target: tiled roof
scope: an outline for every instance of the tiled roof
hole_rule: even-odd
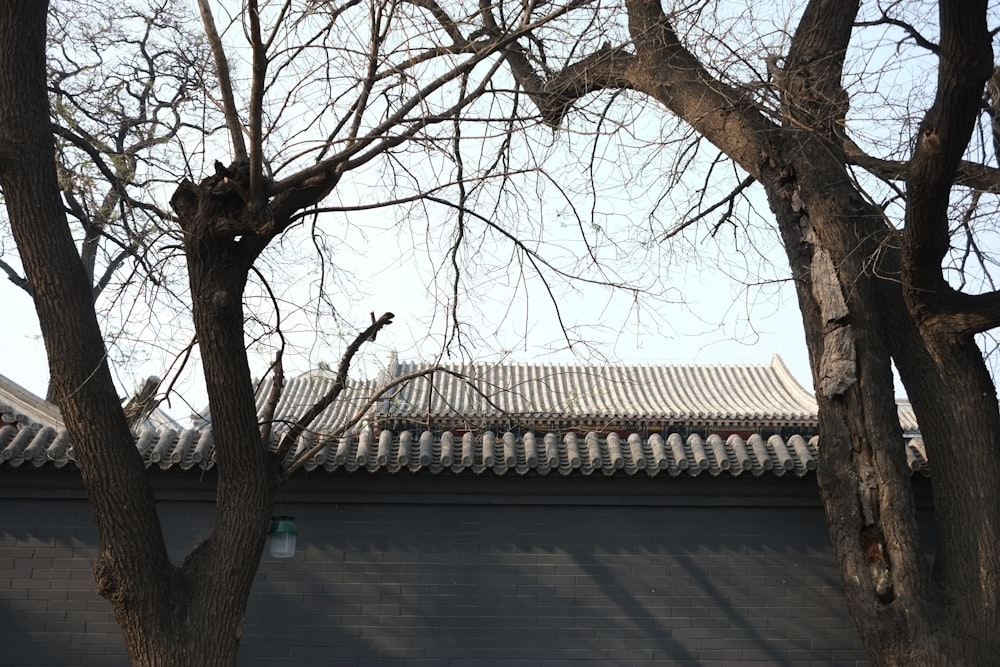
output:
[[[317,370],[299,376],[287,382],[285,386],[275,412],[276,419],[294,420],[312,407],[318,399],[328,393],[334,384],[335,373],[331,371]],[[320,433],[330,433],[352,418],[360,411],[365,409],[368,398],[376,391],[375,383],[347,381],[344,391],[336,401],[321,413],[311,425],[310,430]],[[256,402],[258,414],[262,414],[272,385],[272,379],[269,378],[258,387]],[[282,431],[281,425],[276,425],[276,431]]]
[[[750,435],[746,440],[735,434],[725,439],[718,435],[654,434],[645,439],[635,433],[628,436],[567,433],[457,433],[447,431],[442,434],[380,431],[377,435],[369,428],[336,440],[304,466],[307,470],[387,472],[418,471],[463,473],[526,474],[646,474],[652,477],[664,472],[671,476],[765,474],[802,476],[816,468],[819,438]],[[214,448],[211,430],[146,429],[138,435],[136,444],[147,468],[211,469],[214,465]],[[47,427],[17,431],[9,425],[0,429],[0,465],[40,467],[50,465],[61,468],[76,459],[66,431]],[[928,466],[921,438],[910,438],[906,445],[907,463],[913,471],[926,471]],[[295,453],[303,452],[317,442],[314,436],[304,438]]]
[[[468,373],[476,390],[446,373],[436,373],[433,381],[419,378],[386,395],[360,426],[306,463],[306,470],[397,473],[401,471],[440,473],[551,474],[697,475],[786,474],[802,476],[817,465],[816,401],[794,380],[777,357],[769,366],[628,366],[604,368],[520,364],[446,367]],[[0,427],[0,466],[63,467],[76,457],[56,408],[0,376],[0,407],[17,399],[18,408],[3,411],[19,417]],[[147,467],[209,469],[215,464],[211,425],[204,420],[191,429],[164,427],[139,431],[135,443]],[[416,369],[413,364],[393,364],[389,376],[369,383],[350,383],[339,401],[322,413],[289,456],[306,451],[365,408],[373,389]],[[331,385],[334,374],[317,370],[289,381],[276,411],[275,439]],[[901,402],[899,414],[907,439],[907,460],[912,470],[927,470],[927,461],[910,405]],[[380,428],[381,424],[428,421],[442,425],[433,432],[413,427],[394,431]],[[267,381],[258,389],[258,412],[262,411],[271,386]],[[527,422],[559,422],[554,428],[523,427]],[[514,431],[494,426],[504,421],[518,423]],[[492,430],[470,427],[494,423]],[[635,424],[641,424],[643,433],[631,432]]]
[[[650,424],[727,425],[742,424],[796,426],[816,426],[817,410],[815,398],[795,381],[778,356],[768,365],[613,365],[595,366],[512,363],[488,364],[444,364],[444,371],[411,380],[378,404],[379,417],[404,421],[459,424],[472,428],[516,416],[517,420],[603,424],[614,424],[626,420]],[[421,365],[409,362],[394,362],[382,382],[420,370]]]
[[[0,374],[0,423],[19,424],[40,427],[47,425],[61,428],[63,424],[61,414],[58,407],[35,395],[6,377]]]
[[[50,426],[61,429],[63,422],[59,408],[55,405],[35,395],[3,375],[0,375],[0,427],[5,423],[37,427]],[[151,412],[143,423],[152,428],[169,427],[178,427],[177,422],[157,406]]]
[[[284,420],[293,420],[310,408],[318,399],[330,390],[334,382],[336,373],[329,370],[317,369],[286,380],[275,413],[275,420],[280,424]],[[314,430],[325,432],[338,426],[350,417],[363,406],[364,399],[369,396],[374,383],[348,380],[345,391],[337,401],[321,413],[313,423]],[[273,378],[269,377],[257,383],[255,398],[256,409],[259,416],[263,414],[273,383]],[[192,415],[192,423],[195,428],[200,428],[210,425],[211,421],[210,409],[206,407]]]

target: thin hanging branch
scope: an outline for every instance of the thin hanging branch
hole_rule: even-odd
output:
[[[260,434],[262,446],[266,449],[270,446],[274,416],[279,401],[282,395],[285,383],[283,363],[283,356],[286,346],[286,340],[282,329],[280,304],[269,283],[263,274],[257,268],[250,268],[257,275],[268,294],[275,312],[277,321],[275,327],[275,332],[278,336],[280,343],[276,352],[274,360],[269,370],[272,374],[272,381],[268,396],[264,405],[260,427]]]

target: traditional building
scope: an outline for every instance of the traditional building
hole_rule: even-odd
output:
[[[240,665],[539,665],[867,665],[859,639],[845,607],[815,483],[819,442],[815,401],[776,357],[769,365],[714,366],[481,364],[428,367],[392,361],[380,378],[350,384],[347,391],[314,421],[287,460],[304,457],[304,472],[279,490],[277,513],[296,516],[299,543],[293,559],[263,559],[248,610]],[[5,639],[0,665],[125,665],[125,658],[109,606],[93,592],[90,567],[97,539],[58,409],[0,377],[0,629]],[[156,491],[168,544],[177,560],[210,529],[215,460],[209,414],[187,429],[163,425],[137,430],[136,443]],[[275,441],[332,387],[333,374],[318,370],[288,382],[274,414]],[[909,405],[899,406],[910,469],[926,473],[926,460]],[[264,415],[269,382],[258,388],[258,407]]]

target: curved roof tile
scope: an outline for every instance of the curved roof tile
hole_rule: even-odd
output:
[[[645,422],[723,424],[754,422],[758,424],[780,423],[789,426],[816,425],[818,408],[812,395],[797,383],[777,356],[770,365],[616,365],[594,366],[517,363],[489,364],[445,364],[442,371],[408,381],[379,402],[376,411],[381,416],[396,420],[464,422],[470,426],[506,418],[594,421],[641,420]],[[427,368],[423,363],[395,362],[383,382]]]
[[[377,433],[370,428],[332,441],[329,448],[314,457],[304,466],[308,471],[390,473],[416,472],[467,474],[525,475],[529,474],[659,476],[696,476],[785,475],[801,477],[817,468],[819,438],[796,435],[785,438],[775,434],[766,440],[756,433],[745,440],[735,433],[724,440],[718,435],[653,434],[644,439],[636,433],[623,437],[617,434],[577,433],[457,433],[448,431],[441,434],[381,431]],[[166,429],[143,431],[137,438],[137,447],[146,467],[211,470],[215,463],[210,431]],[[0,430],[0,464],[13,467],[54,465],[58,468],[75,461],[75,452],[68,445],[68,433],[48,427],[38,430],[26,429],[16,432],[8,425]],[[912,470],[927,473],[928,465],[921,438],[910,439],[906,444],[907,463]],[[318,441],[314,436],[298,446],[299,453]]]
[[[63,427],[61,414],[58,407],[40,398],[4,376],[0,374],[0,423],[5,422],[13,424],[19,424],[37,428],[47,425]]]
[[[812,433],[818,419],[815,400],[775,357],[770,365],[710,366],[623,365],[607,367],[528,364],[452,364],[445,369],[466,374],[467,380],[442,372],[412,380],[385,395],[372,410],[367,403],[375,388],[422,367],[395,361],[386,375],[374,382],[349,382],[342,396],[316,419],[290,457],[329,439],[330,446],[307,462],[307,470],[388,473],[416,472],[477,474],[644,475],[804,475],[817,468],[817,439]],[[0,466],[63,467],[76,458],[57,408],[0,376],[0,408],[7,424],[0,423]],[[210,469],[215,465],[211,425],[204,422],[194,429],[148,428],[136,433],[136,445],[146,467]],[[318,370],[288,381],[275,412],[274,440],[333,386],[334,373]],[[907,462],[912,470],[927,472],[927,458],[909,403],[901,402],[898,413],[905,433]],[[344,424],[366,411],[370,419],[339,439],[330,437]],[[271,386],[270,379],[257,388],[257,410],[263,414]],[[533,427],[510,432],[496,427],[514,416]],[[783,436],[731,435],[724,439],[718,432],[774,431],[779,426]],[[412,422],[396,432],[377,428],[380,422]],[[439,423],[436,435],[412,425],[427,420]],[[707,436],[696,435],[679,424],[697,425]],[[557,422],[557,427],[530,425],[531,420]],[[631,432],[637,421],[646,435]]]

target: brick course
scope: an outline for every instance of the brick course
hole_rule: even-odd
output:
[[[300,544],[293,560],[262,559],[248,608],[240,664],[247,667],[368,666],[518,667],[683,665],[860,666],[869,664],[840,594],[839,578],[821,511],[817,506],[755,507],[752,502],[699,504],[680,500],[665,506],[647,503],[564,504],[541,496],[508,505],[493,498],[415,502],[340,498],[333,504],[320,494],[284,500],[280,512],[296,515]],[[84,500],[0,499],[0,666],[63,665],[127,665],[109,606],[94,593],[89,563],[95,551],[95,532]],[[180,554],[208,531],[212,506],[203,502],[161,502],[163,524],[172,552]]]

